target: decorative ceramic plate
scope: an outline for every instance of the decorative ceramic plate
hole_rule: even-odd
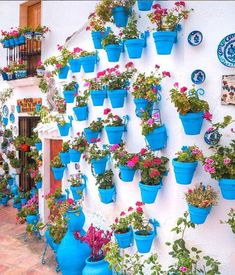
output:
[[[230,34],[223,38],[219,45],[218,44],[217,54],[219,61],[224,65],[228,67],[235,67],[235,33],[231,34]]]
[[[10,117],[10,122],[13,123],[15,122],[15,117],[14,113],[11,113],[9,119]]]
[[[202,40],[203,40],[203,36],[201,32],[199,31],[192,31],[188,36],[188,43],[192,46],[199,46],[197,45],[201,44]]]
[[[6,106],[8,105],[4,105],[2,111],[3,109],[3,115],[6,117],[8,117],[9,111],[8,107]]]
[[[193,83],[199,85],[197,84],[201,84],[205,81],[206,77],[205,72],[201,70],[198,69],[198,70],[193,71],[191,75],[191,79]]]
[[[18,127],[16,126],[14,126],[13,131],[16,137],[18,134]]]

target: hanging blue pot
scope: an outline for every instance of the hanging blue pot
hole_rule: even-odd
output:
[[[180,184],[186,185],[191,183],[195,171],[198,163],[197,161],[191,162],[179,162],[176,158],[172,160],[172,164],[173,164],[176,181],[179,185]]]
[[[19,189],[17,185],[16,184],[15,182],[12,187],[11,185],[11,191],[14,196],[17,196],[18,194]]]
[[[104,259],[99,261],[94,262],[93,263],[89,257],[86,261],[86,264],[82,272],[82,275],[112,275],[112,271],[109,267],[109,264]]]
[[[82,186],[70,186],[70,189],[72,193],[73,197],[74,200],[77,201],[81,199],[83,195],[83,191],[85,187],[85,184],[80,185]]]
[[[183,125],[184,131],[186,135],[196,135],[200,134],[203,122],[203,117],[204,113],[202,112],[198,112],[200,113],[188,113],[184,115],[179,114],[179,116]]]
[[[147,185],[141,182],[139,182],[139,186],[141,195],[142,202],[147,204],[151,204],[155,202],[158,192],[161,188],[162,186],[162,182],[159,183],[161,184],[155,185]]]
[[[54,176],[55,180],[62,180],[65,168],[66,167],[58,167],[60,168],[56,167],[53,167],[51,168]]]
[[[223,198],[227,200],[235,200],[235,179],[227,179],[223,178],[219,180],[219,184]]]
[[[14,47],[15,45],[14,39],[13,38],[9,39],[9,41],[10,47]]]
[[[120,248],[124,249],[129,247],[132,246],[133,240],[133,232],[131,228],[130,228],[128,232],[124,233],[114,233],[114,235],[119,247]]]
[[[122,140],[122,136],[125,130],[125,126],[123,125],[119,126],[105,126],[105,128],[108,138],[109,143],[112,144],[120,144]]]
[[[44,236],[45,236],[46,243],[52,248],[53,246],[53,239],[51,235],[50,234],[49,227],[45,232]]]
[[[70,123],[65,123],[62,127],[59,123],[57,124],[59,131],[60,135],[63,136],[68,136],[71,125]]]
[[[124,106],[124,102],[125,98],[127,95],[127,90],[123,89],[118,89],[109,91],[107,91],[108,97],[111,103],[112,108],[122,108]]]
[[[67,91],[63,91],[64,98],[66,103],[74,103],[75,94],[75,90],[70,91],[66,90]]]
[[[39,215],[28,215],[27,214],[26,219],[27,224],[34,225],[36,225],[38,223],[39,219]]]
[[[72,73],[76,73],[80,72],[81,68],[81,64],[79,58],[74,58],[76,59],[70,59],[69,62],[70,68],[72,72]]]
[[[99,132],[97,131],[93,131],[88,128],[86,128],[84,129],[85,137],[86,139],[89,144],[92,143],[96,143],[97,138],[98,140]]]
[[[36,146],[37,151],[41,151],[42,149],[42,142],[37,142],[39,143],[35,143],[35,148]]]
[[[138,5],[138,9],[141,11],[147,11],[151,10],[151,6],[152,8],[153,1],[149,0],[137,0]]]
[[[170,55],[173,47],[174,42],[175,43],[177,36],[177,32],[175,31],[158,31],[153,33],[154,40],[157,52],[160,55]]]
[[[39,181],[35,182],[35,184],[37,189],[41,189],[42,187],[42,181]]]
[[[70,159],[71,162],[79,162],[81,157],[81,153],[77,150],[73,149],[69,149]]]
[[[141,58],[143,50],[143,49],[145,46],[145,40],[143,39],[130,39],[125,41],[125,47],[126,45],[128,55],[130,59],[136,59]]]
[[[159,150],[160,150],[166,147],[167,145],[167,134],[165,125],[162,125],[161,127],[154,129],[154,131],[147,135],[146,134],[146,139],[148,143],[150,148],[152,151]]]
[[[2,196],[1,203],[4,205],[2,206],[7,206],[9,199],[9,197],[7,196],[3,197]]]
[[[39,112],[41,108],[42,104],[36,104],[36,112]]]
[[[152,231],[149,232],[149,235],[140,235],[138,231],[136,232],[134,232],[134,238],[136,243],[137,249],[139,253],[146,253],[150,252],[151,248],[155,235],[156,234]]]
[[[55,242],[53,239],[52,244],[52,251],[53,249],[54,253],[57,253],[58,249],[60,244]]]
[[[17,37],[15,37],[13,38],[15,46],[18,46],[19,45],[19,41]]]
[[[19,45],[22,45],[26,43],[26,40],[24,36],[22,35],[18,37],[18,41]]]
[[[34,195],[37,193],[37,189],[33,187],[30,191],[30,196],[31,198],[35,196]]]
[[[106,166],[108,159],[107,157],[104,157],[98,160],[95,159],[91,160],[91,164],[94,169],[95,174],[103,174],[105,172]]]
[[[15,179],[12,178],[8,179],[8,183],[11,187],[13,185],[14,181],[14,180]]]
[[[119,165],[120,172],[120,176],[121,180],[125,182],[129,182],[133,181],[136,170],[128,167],[129,166],[125,166]]]
[[[91,90],[90,93],[93,105],[96,106],[103,106],[105,98],[107,97],[107,93],[106,90]]]
[[[21,106],[17,105],[16,108],[17,113],[20,113],[21,111]]]
[[[149,111],[151,111],[152,103],[148,100],[144,98],[134,98],[134,101],[136,108],[135,112],[138,117],[141,117],[141,114],[146,111],[149,106]]]
[[[124,7],[119,6],[117,7],[116,7],[112,9],[112,13],[114,20],[115,25],[118,27],[126,27],[128,20],[128,16],[130,13],[130,11]]]
[[[9,39],[5,40],[3,40],[2,43],[4,47],[5,48],[9,48],[10,46]]]
[[[22,198],[21,200],[21,204],[22,206],[26,204],[27,202],[27,198]]]
[[[189,204],[188,207],[191,222],[195,224],[203,224],[205,221],[207,217],[211,210],[211,206],[206,208],[199,208],[195,206]]]
[[[83,71],[86,73],[90,73],[94,72],[95,68],[95,64],[97,63],[97,56],[95,55],[91,56],[89,56],[81,57],[79,58],[82,68],[83,66]]]
[[[69,70],[69,66],[67,65],[65,66],[59,70],[59,71],[58,75],[59,79],[66,79],[68,75]]]
[[[102,49],[102,43],[101,45],[102,40],[105,36],[105,32],[103,31],[92,31],[91,33],[94,46],[95,49]]]
[[[2,119],[3,125],[7,126],[8,124],[8,118],[7,117],[3,117]]]
[[[80,121],[84,121],[88,119],[88,106],[83,106],[81,107],[74,107],[73,109],[76,119],[76,120]]]
[[[117,62],[119,61],[122,49],[121,45],[117,44],[111,44],[106,46],[105,45],[105,50],[107,54],[108,61],[111,62]]]
[[[112,203],[114,201],[115,191],[115,187],[108,189],[102,189],[98,188],[100,199],[102,203],[107,204]]]
[[[70,163],[70,156],[69,152],[60,152],[59,154],[61,161],[63,165],[66,165]]]

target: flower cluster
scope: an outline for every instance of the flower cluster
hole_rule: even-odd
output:
[[[98,188],[101,189],[110,189],[114,187],[113,179],[113,175],[114,175],[113,171],[111,169],[106,171],[102,174],[98,174],[96,177],[96,185],[98,185]]]
[[[193,146],[183,146],[180,151],[176,153],[177,157],[177,161],[182,162],[194,162],[199,160],[203,160],[203,154],[201,150],[196,146],[195,145]]]
[[[92,160],[98,160],[103,158],[109,155],[110,153],[107,147],[107,150],[106,148],[100,149],[97,144],[90,144],[88,148],[85,156],[84,157],[87,162],[88,160],[88,163],[91,163]]]
[[[82,186],[81,185],[83,184],[83,180],[81,171],[78,171],[77,174],[73,175],[72,175],[68,178],[68,182],[70,182],[72,187]]]
[[[160,118],[160,113],[156,112],[151,115],[153,116],[150,116],[148,111],[142,113],[141,118],[142,135],[146,136],[147,135],[151,133],[157,128],[161,127],[162,126]]]
[[[99,31],[104,32],[105,30],[105,25],[104,27],[105,22],[94,12],[90,14],[88,18],[88,26],[86,28],[87,32],[88,30],[93,31]]]
[[[86,151],[88,144],[88,143],[83,135],[81,135],[78,131],[77,135],[78,136],[74,138],[70,143],[71,148],[80,152],[80,153],[84,153]]]
[[[111,112],[111,109],[107,108],[104,111],[104,115],[107,115],[106,119],[103,120],[104,124],[108,125],[109,126],[120,126],[124,125],[123,119],[117,115],[113,115]]]

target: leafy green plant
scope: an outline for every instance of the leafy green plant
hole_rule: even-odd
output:
[[[56,220],[55,218],[55,221],[49,225],[49,231],[51,236],[56,244],[59,244],[63,238],[65,234],[67,231],[67,225],[66,218],[65,220],[62,216],[58,216]]]
[[[133,12],[131,16],[129,18],[127,26],[123,29],[122,34],[122,39],[125,40],[134,39],[138,39],[140,35],[140,31],[138,31],[137,25],[137,21],[136,14]]]
[[[47,93],[49,86],[47,81],[43,78],[41,78],[39,83],[39,87],[42,93]]]
[[[82,50],[79,55],[79,57],[94,56],[98,55],[97,54],[97,52],[95,51],[88,51]]]
[[[35,182],[41,182],[42,180],[42,176],[40,172],[38,172],[34,179]]]
[[[176,153],[177,159],[175,159],[179,162],[194,162],[199,160],[203,160],[203,154],[201,150],[196,146],[195,145],[193,146],[183,146],[180,151]]]
[[[76,106],[79,107],[87,106],[89,97],[89,91],[85,90],[83,94],[80,94],[76,96]]]
[[[59,168],[63,167],[63,165],[59,156],[55,156],[53,160],[51,162],[51,167]]]
[[[10,160],[10,164],[12,167],[13,168],[20,168],[21,166],[21,162],[18,158],[14,158]]]
[[[114,45],[119,45],[121,41],[120,37],[117,35],[115,35],[113,31],[110,31],[104,39],[103,38],[101,43],[103,48],[107,47],[105,46],[116,44]]]
[[[151,115],[149,114],[148,110],[144,112],[143,111],[141,115],[141,119],[142,135],[144,135],[145,136],[151,133],[156,129],[162,126],[162,124],[160,118],[160,114],[157,112],[156,112]]]
[[[232,208],[231,208],[228,214],[228,219],[225,221],[221,221],[222,224],[228,224],[231,228],[232,231],[235,235],[235,210]]]
[[[63,85],[63,90],[66,91],[74,91],[77,84],[77,82],[75,81],[73,81],[69,83]]]
[[[87,150],[88,144],[86,140],[82,134],[81,136],[79,132],[77,135],[79,135],[73,139],[70,144],[71,148],[75,150],[77,150],[81,153],[83,153]]]
[[[94,144],[90,144],[87,151],[85,158],[86,161],[88,161],[88,163],[91,163],[92,160],[99,160],[109,155],[110,154],[109,150],[104,148],[102,149],[101,150],[95,142]]]
[[[105,22],[94,12],[93,12],[89,15],[88,20],[88,26],[86,28],[87,32],[88,30],[95,31],[99,31],[104,32],[105,30]]]
[[[98,185],[98,188],[101,189],[110,189],[114,187],[113,178],[114,172],[113,174],[112,170],[108,170],[106,171],[102,174],[97,175],[96,178],[96,185]]]
[[[69,151],[70,147],[69,143],[68,142],[64,142],[63,140],[62,145],[62,151],[60,151],[65,153]]]
[[[124,122],[122,118],[117,115],[113,115],[111,112],[111,109],[108,108],[104,110],[104,114],[108,116],[103,120],[104,124],[106,124],[108,126],[120,126],[124,125]]]
[[[78,174],[72,175],[68,178],[68,182],[70,182],[71,186],[74,187],[78,187],[82,185],[83,184],[83,180],[81,171],[78,171],[77,173]]]
[[[88,128],[92,131],[97,132],[101,132],[102,128],[103,130],[104,125],[103,124],[103,120],[101,119],[96,120],[98,121],[93,121],[89,124]]]
[[[12,137],[13,135],[12,130],[8,129],[5,129],[3,136],[3,137],[8,138]]]

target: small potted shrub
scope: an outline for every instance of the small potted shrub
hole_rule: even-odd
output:
[[[66,165],[70,163],[70,156],[69,151],[70,147],[68,142],[63,142],[62,145],[62,150],[59,154],[61,161],[63,165]]]
[[[104,124],[106,124],[105,128],[108,138],[110,144],[119,144],[122,142],[122,138],[124,131],[126,131],[127,122],[128,120],[128,116],[125,116],[124,119],[123,119],[117,115],[112,115],[114,114],[110,113],[112,111],[108,108],[104,110],[104,114],[107,115],[106,119],[104,120]]]
[[[96,143],[98,140],[99,135],[102,130],[104,126],[103,127],[103,122],[101,118],[97,118],[99,119],[96,121],[92,121],[88,127],[84,129],[85,136],[88,143]]]
[[[55,180],[62,180],[64,171],[65,170],[65,166],[63,165],[59,156],[56,156],[51,162],[51,167]]]
[[[202,183],[199,185],[192,189],[189,189],[187,193],[185,194],[187,203],[188,203],[188,208],[191,222],[195,224],[203,224],[211,210],[212,206],[214,206],[217,202],[217,194],[214,190],[210,185],[206,186],[205,187]]]
[[[71,175],[68,179],[69,184],[70,182],[70,189],[72,193],[73,197],[74,200],[77,201],[81,199],[83,195],[83,191],[86,185],[86,177],[80,172],[82,171],[78,171],[77,174],[73,175]]]
[[[98,185],[98,189],[101,202],[105,204],[108,204],[114,201],[115,201],[115,185],[113,182],[113,174],[112,170],[107,170],[102,174],[98,174],[96,177],[96,185]]]
[[[178,156],[172,160],[172,164],[173,164],[176,181],[179,184],[190,184],[192,181],[192,179],[198,163],[198,160],[202,160],[203,159],[203,155],[200,149],[196,146],[183,146],[181,150],[175,154]]]
[[[63,114],[62,117],[56,117],[57,126],[60,134],[60,136],[68,136],[70,128],[71,128],[71,122],[67,122],[64,118]]]
[[[66,104],[65,99],[59,96],[58,95],[55,99],[56,107],[58,113],[61,114],[65,114],[66,112]]]
[[[73,81],[67,84],[63,85],[63,92],[64,98],[66,103],[73,103],[74,101],[75,96],[77,91],[78,85],[76,81]]]
[[[55,187],[57,188],[52,188],[52,191],[48,194],[47,194],[46,198],[49,209],[52,210],[53,205],[56,203],[61,203],[65,201],[66,199],[66,195],[62,193],[61,187]]]
[[[204,118],[207,119],[209,112],[209,106],[206,101],[199,98],[197,90],[193,87],[187,94],[187,87],[183,87],[179,89],[178,83],[174,83],[174,88],[170,90],[171,103],[172,101],[179,112],[179,116],[183,125],[184,130],[186,135],[195,135],[200,134],[202,126],[203,120]]]
[[[22,208],[21,202],[21,198],[18,196],[14,196],[13,201],[13,208],[15,208],[19,210]]]
[[[85,138],[79,133],[77,133],[77,137],[74,138],[71,143],[70,146],[69,152],[70,156],[70,161],[73,162],[79,162],[81,157],[81,154],[85,152],[87,148],[88,144]]]
[[[21,59],[20,61],[19,59],[18,63],[15,63],[11,66],[13,66],[12,69],[14,72],[16,79],[24,78],[27,77],[27,71],[26,66]]]
[[[120,170],[120,179],[125,182],[129,182],[133,181],[135,174],[136,170],[138,169],[139,161],[139,156],[138,154],[130,153],[124,149],[124,144],[119,145],[115,143],[110,149],[112,153],[112,157],[115,161],[115,167],[118,167]]]
[[[75,116],[78,121],[83,121],[88,119],[88,103],[89,93],[90,92],[86,91],[82,94],[80,94],[76,96],[76,107],[73,107],[73,109]]]
[[[159,190],[161,189],[163,176],[167,174],[167,168],[168,158],[164,157],[165,156],[158,157],[154,156],[154,153],[143,148],[140,153],[141,157],[141,160],[139,164],[139,168],[141,173],[141,181],[139,182],[139,186],[141,194],[142,202],[145,203],[150,204],[154,203]]]
[[[29,191],[25,192],[27,191],[21,191],[18,196],[20,197],[22,207],[24,205],[25,205],[30,198],[30,192]]]
[[[62,218],[62,216],[61,215],[57,215],[57,218],[51,223],[50,224],[48,228],[49,229],[49,233],[53,240],[52,243],[52,248],[55,253],[56,253],[61,242],[67,231],[67,224],[66,219]]]
[[[8,80],[6,81],[13,80],[15,76],[14,74],[14,71],[12,67],[13,66],[8,66],[4,67],[1,71],[3,79],[4,80]]]
[[[113,30],[112,32],[111,30],[107,35],[102,41],[102,46],[105,50],[107,54],[108,61],[111,62],[117,62],[119,61],[122,50],[121,40],[119,36],[114,34]]]
[[[81,68],[81,64],[79,59],[80,55],[80,53],[82,50],[81,48],[77,47],[72,50],[74,51],[70,53],[70,56],[68,62],[70,66],[70,71],[71,69],[72,73],[76,73],[80,72]]]
[[[103,106],[105,98],[107,97],[107,92],[103,85],[102,79],[101,75],[102,77],[104,75],[106,71],[102,71],[104,72],[98,72],[96,78],[92,79],[86,79],[86,83],[85,84],[87,87],[92,100],[93,106]]]
[[[95,68],[95,66],[98,62],[99,60],[98,53],[95,51],[90,52],[83,50],[79,53],[79,60],[80,62],[84,72],[86,73],[90,73],[94,72]]]
[[[153,4],[153,0],[137,0],[138,9],[141,11],[147,11],[151,10],[152,4]]]
[[[40,138],[39,139],[38,134],[36,131],[33,135],[32,140],[33,138],[34,146],[36,147],[37,151],[41,151],[42,149],[42,142]]]
[[[38,77],[42,78],[44,76],[45,72],[45,66],[44,66],[42,61],[40,59],[37,64],[36,70],[37,74]]]
[[[3,189],[5,190],[1,190],[0,195],[0,202],[1,202],[3,206],[7,206],[8,202],[10,198],[10,194],[11,195],[9,190],[7,189]]]
[[[50,29],[48,27],[39,25],[34,29],[34,39],[38,40],[42,40],[43,37],[44,39],[44,34],[47,34],[45,33],[50,32]]]
[[[34,179],[35,183],[37,189],[41,189],[42,187],[42,176],[40,172],[38,172]]]

